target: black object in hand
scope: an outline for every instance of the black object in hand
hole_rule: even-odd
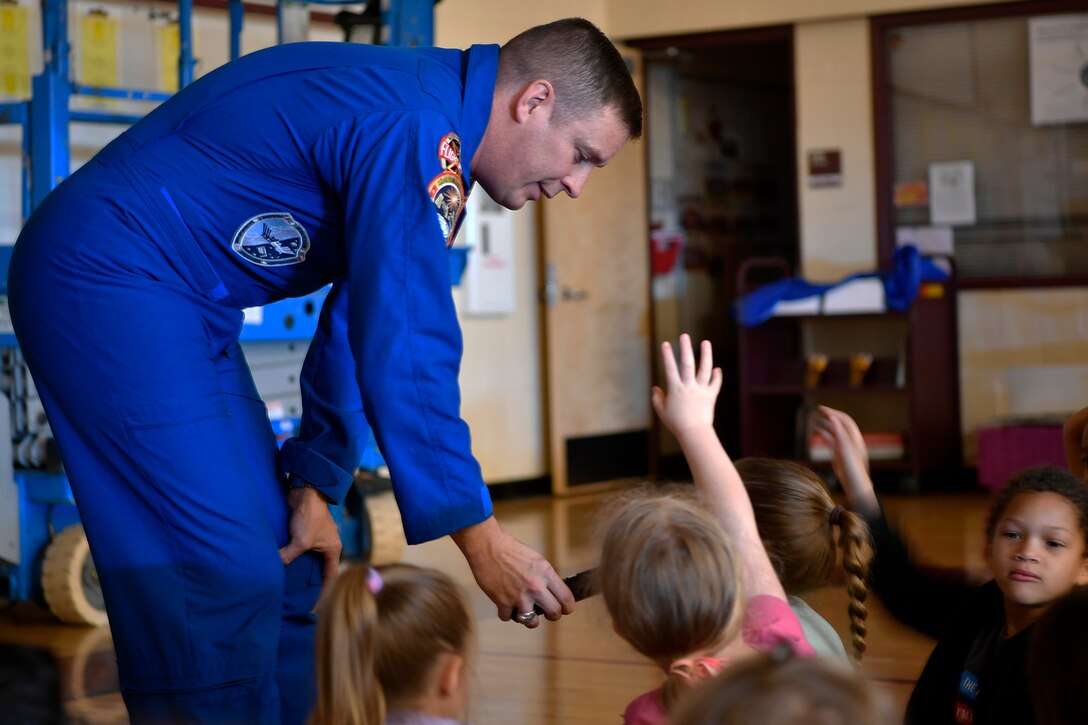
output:
[[[589,569],[563,579],[564,584],[570,589],[576,601],[580,601],[588,597],[599,593],[596,584],[596,569]],[[544,611],[538,604],[534,604],[533,611],[540,615],[544,615]]]

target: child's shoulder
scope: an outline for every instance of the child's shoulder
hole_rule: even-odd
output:
[[[1004,619],[1004,596],[995,580],[991,579],[974,590],[966,600],[967,607],[973,615],[984,614]]]
[[[799,619],[786,600],[772,595],[756,595],[746,600],[742,628],[743,641],[757,651],[768,652],[783,644],[789,645],[796,655],[810,656],[815,653],[811,645],[806,638]]]
[[[623,718],[624,725],[667,725],[668,719],[662,696],[662,690],[658,688],[642,695],[631,702],[626,709]]]

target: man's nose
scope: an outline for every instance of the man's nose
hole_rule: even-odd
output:
[[[591,168],[585,168],[576,170],[562,180],[562,184],[569,197],[574,198],[579,197],[588,178]]]

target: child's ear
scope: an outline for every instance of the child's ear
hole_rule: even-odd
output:
[[[456,696],[461,692],[460,688],[465,668],[465,660],[460,654],[444,653],[439,658],[437,684],[439,693],[444,699]]]
[[[1078,586],[1088,585],[1088,555],[1082,561],[1082,563],[1075,581]]]

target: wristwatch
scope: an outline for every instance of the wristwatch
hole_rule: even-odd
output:
[[[288,490],[289,491],[297,489],[310,488],[314,489],[326,502],[330,502],[329,497],[317,487],[307,481],[292,474],[288,474],[287,480]]]
[[[314,485],[303,479],[292,474],[288,474],[287,481],[288,490],[304,488],[316,488]]]

